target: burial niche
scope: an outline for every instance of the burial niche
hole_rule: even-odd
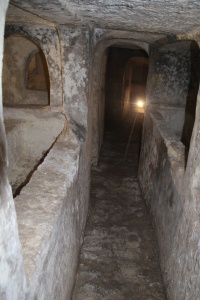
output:
[[[41,50],[31,54],[27,62],[27,65],[25,74],[26,78],[25,79],[27,88],[33,90],[39,90],[48,91],[50,86],[49,78],[48,69],[46,62],[45,57],[42,51]]]
[[[49,105],[50,101],[50,82],[48,68],[45,56],[40,46],[33,41],[24,36],[17,35],[13,35],[5,39],[4,55],[3,66],[3,93],[4,105],[15,106],[19,106],[36,105],[45,106]]]

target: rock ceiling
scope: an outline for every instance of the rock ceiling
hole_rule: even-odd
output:
[[[192,31],[200,27],[200,0],[125,0],[54,0],[12,0],[8,13],[8,19],[14,17],[15,13],[18,18],[20,13],[18,8],[21,8],[21,17],[30,21],[30,15],[25,16],[27,12],[31,13],[33,18],[39,18],[45,22],[52,22],[58,24],[89,24],[95,27],[119,30],[134,31],[165,34],[180,34]]]

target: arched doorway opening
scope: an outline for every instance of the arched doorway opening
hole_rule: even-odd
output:
[[[121,141],[120,145],[121,159],[125,161],[127,157],[131,162],[131,155],[135,157],[135,164],[138,164],[141,142],[144,111],[144,106],[146,98],[146,88],[148,69],[148,63],[149,61],[147,53],[142,49],[136,46],[132,48],[134,49],[117,47],[109,47],[105,84],[105,137],[109,131],[112,131],[111,135],[113,138],[116,134],[116,140]]]
[[[135,49],[144,50],[145,56],[149,51],[149,47],[148,43],[135,40],[130,38],[129,33],[128,35],[117,37],[110,36],[106,38],[101,40],[96,44],[93,61],[93,77],[92,92],[93,110],[92,129],[93,127],[92,144],[92,165],[97,165],[98,163],[100,151],[102,144],[103,140],[105,113],[105,94],[106,86],[107,78],[106,80],[107,71],[108,57],[109,51],[112,47],[116,47],[128,49]]]
[[[105,97],[105,118],[108,120],[119,120],[127,115],[131,108],[131,103],[137,101],[137,98],[140,97],[145,98],[146,87],[148,68],[148,56],[146,52],[142,49],[136,46],[132,49],[113,46],[109,48],[108,55],[106,76]]]

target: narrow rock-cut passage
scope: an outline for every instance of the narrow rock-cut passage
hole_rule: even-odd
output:
[[[135,300],[166,299],[165,292],[162,281],[158,259],[158,251],[154,229],[152,227],[144,201],[141,196],[138,182],[136,176],[137,172],[138,158],[139,122],[134,130],[132,140],[127,158],[124,163],[123,158],[130,131],[131,123],[127,123],[117,128],[112,127],[106,131],[104,144],[102,150],[100,161],[98,167],[93,167],[91,179],[91,204],[89,217],[86,228],[84,243],[81,252],[80,263],[72,299],[75,300],[99,300],[103,299],[110,300]]]

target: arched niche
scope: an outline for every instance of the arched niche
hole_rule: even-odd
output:
[[[50,87],[50,83],[49,79],[48,68],[46,62],[45,57],[42,51],[37,51],[32,53],[31,53],[30,57],[29,57],[26,65],[25,76],[25,84],[27,89],[34,90],[49,91]]]
[[[3,68],[3,99],[4,105],[14,106],[25,105],[38,105],[45,106],[49,105],[50,101],[50,84],[48,68],[44,54],[41,48],[33,41],[24,36],[18,35],[13,35],[5,39],[4,53]]]

